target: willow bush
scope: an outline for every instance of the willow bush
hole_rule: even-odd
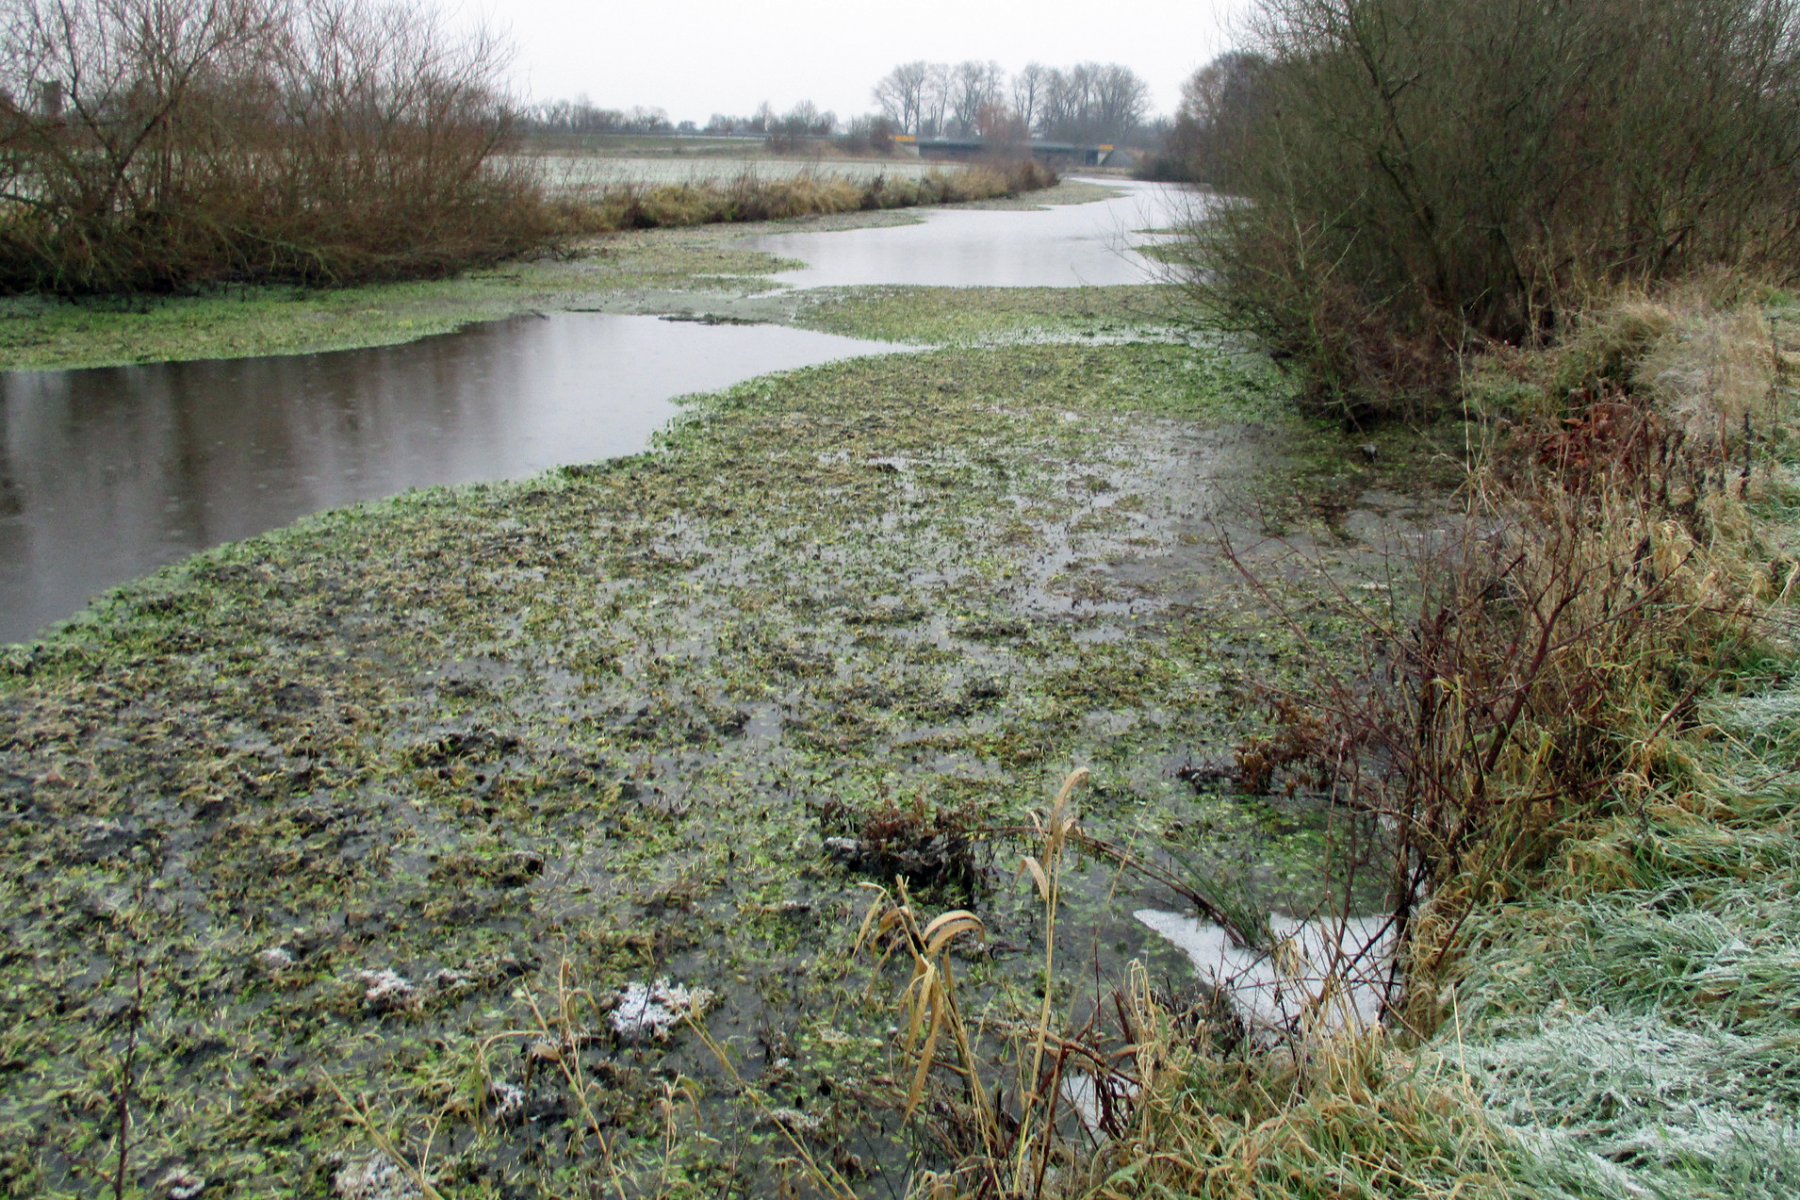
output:
[[[495,156],[513,117],[498,85],[505,54],[490,37],[454,37],[421,5],[364,0],[17,0],[0,21],[0,290],[77,293],[175,289],[218,280],[340,282],[430,274],[519,252],[552,238],[557,222],[531,176],[498,167]]]
[[[1800,241],[1800,0],[1259,0],[1248,46],[1263,66],[1246,132],[1230,142],[1237,161],[1218,166],[1242,201],[1219,205],[1191,225],[1184,265],[1187,280],[1220,320],[1258,334],[1301,365],[1319,402],[1347,416],[1405,412],[1448,393],[1460,349],[1485,340],[1529,345],[1555,339],[1587,297],[1614,286],[1654,284],[1717,266],[1747,268],[1780,281],[1794,278]]]

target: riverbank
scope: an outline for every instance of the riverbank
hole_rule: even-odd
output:
[[[37,297],[0,298],[0,369],[58,369],[154,362],[320,352],[403,343],[476,323],[538,312],[570,310],[712,316],[738,320],[790,320],[800,300],[766,294],[780,290],[772,275],[801,264],[742,246],[755,235],[918,223],[927,209],[904,208],[834,214],[786,221],[629,231],[579,241],[564,255],[548,255],[444,279],[332,289],[228,288],[197,296],[68,301]],[[975,202],[967,208],[1019,208],[1087,202],[1116,194],[1090,183],[1065,181],[1018,199]]]
[[[1092,769],[1091,827],[1123,840],[1173,837],[1262,897],[1300,904],[1320,883],[1325,817],[1304,798],[1241,797],[1178,769],[1219,759],[1258,717],[1249,686],[1301,661],[1211,549],[1222,527],[1279,575],[1278,529],[1353,575],[1376,531],[1419,516],[1398,483],[1430,460],[1399,436],[1373,466],[1343,438],[1291,417],[1283,383],[1256,357],[1112,315],[1155,300],[1097,292],[1014,297],[1011,313],[988,306],[973,346],[844,363],[759,380],[698,403],[655,454],[504,485],[424,492],[327,514],[202,556],[126,588],[42,645],[6,653],[0,723],[9,950],[0,960],[8,1082],[0,1108],[6,1184],[42,1194],[88,1194],[109,1178],[120,1098],[133,1115],[132,1178],[145,1188],[184,1172],[236,1193],[322,1190],[389,1144],[451,1191],[529,1194],[603,1172],[594,1125],[637,1186],[763,1187],[780,1174],[780,1133],[685,1032],[642,1046],[608,1035],[605,1008],[628,984],[660,978],[714,993],[706,1021],[746,1079],[803,1118],[808,1144],[863,1170],[900,1170],[916,1151],[892,1106],[888,1013],[864,1005],[865,974],[848,960],[865,882],[893,864],[835,857],[826,843],[884,821],[923,830],[945,872],[923,894],[979,906],[1000,949],[968,973],[1000,1003],[1028,989],[1033,922],[998,843],[962,861],[956,829],[1016,822],[1074,764]],[[1133,903],[1177,901],[1093,863],[1070,893],[1069,950],[1109,970],[1131,956],[1186,969],[1128,916]],[[978,297],[888,294],[819,303],[811,317],[921,339]],[[367,1106],[372,1130],[346,1122],[347,1104]]]

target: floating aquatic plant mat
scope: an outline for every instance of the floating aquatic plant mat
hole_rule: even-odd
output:
[[[1083,818],[1097,834],[1182,840],[1270,902],[1304,906],[1317,891],[1324,816],[1306,797],[1248,798],[1192,785],[1256,717],[1246,680],[1276,678],[1299,656],[1233,584],[1213,541],[1221,524],[1262,563],[1277,564],[1276,529],[1355,569],[1361,528],[1406,514],[1370,508],[1377,480],[1354,446],[1285,417],[1280,379],[1221,348],[1128,344],[941,351],[850,362],[759,380],[697,403],[656,454],[501,485],[410,493],[211,552],[119,592],[45,643],[0,654],[0,1191],[19,1196],[110,1192],[126,1113],[127,1191],[344,1194],[561,1194],[598,1180],[609,1192],[776,1187],[798,1141],[849,1178],[918,1161],[892,1112],[890,1015],[865,1001],[868,968],[850,961],[863,880],[906,870],[924,895],[979,908],[992,940],[963,973],[974,995],[1029,977],[1036,909],[979,831],[1018,822],[1076,764],[1093,770]],[[1159,952],[1164,971],[1187,967],[1129,912],[1178,902],[1091,862],[1072,872],[1063,924],[1072,974]],[[1324,638],[1334,627],[1293,573],[1294,607]],[[752,1097],[702,1047],[689,1021],[703,1023]],[[1418,464],[1384,453],[1402,479]]]

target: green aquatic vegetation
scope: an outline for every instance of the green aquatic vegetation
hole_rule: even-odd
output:
[[[1274,509],[1300,527],[1310,497],[1337,486],[1350,506],[1368,481],[1316,467],[1358,458],[1338,436],[1286,416],[1281,378],[1215,346],[1149,344],[961,349],[856,360],[756,380],[692,403],[653,453],[498,485],[424,491],[326,514],[195,558],[119,590],[42,642],[0,653],[0,1071],[0,1185],[17,1193],[84,1195],[105,1188],[132,979],[143,964],[146,1013],[132,1092],[134,1187],[181,1169],[237,1195],[327,1191],[334,1173],[373,1150],[336,1095],[367,1105],[398,1151],[427,1165],[447,1196],[565,1191],[605,1177],[588,1109],[624,1177],[700,1190],[772,1188],[785,1142],[690,1035],[632,1044],[609,1032],[620,987],[662,976],[718,994],[704,1020],[745,1080],[803,1120],[817,1151],[874,1169],[914,1154],[882,1087],[895,1052],[850,955],[866,875],[830,854],[824,839],[883,813],[955,813],[960,826],[1013,824],[1075,765],[1092,770],[1087,827],[1127,844],[1179,829],[1284,906],[1319,890],[1306,801],[1195,790],[1176,770],[1228,749],[1258,718],[1248,684],[1298,668],[1300,656],[1215,553],[1214,530],[1231,529],[1323,635],[1333,619],[1258,535]],[[1059,959],[1114,972],[1132,955],[1180,966],[1128,920],[1130,898],[1171,902],[1097,862],[1071,867]],[[997,948],[961,973],[972,994],[1014,995],[1038,927],[996,841],[942,887],[979,907]],[[1306,535],[1345,572],[1360,569],[1355,550],[1315,522]]]
[[[731,244],[747,234],[742,226],[729,231],[714,229],[637,231],[589,241],[566,257],[546,257],[444,279],[335,289],[227,288],[199,295],[63,301],[24,296],[0,302],[0,369],[53,368],[314,352],[406,342],[476,322],[549,310],[667,311],[691,307],[703,296],[708,304],[728,303],[775,286],[766,276],[798,264]],[[782,221],[763,230],[791,231],[795,223]]]
[[[1142,340],[1148,337],[1187,337],[1192,327],[1178,292],[1167,287],[1144,285],[1070,288],[1000,288],[872,287],[808,291],[803,298],[794,323],[821,331],[880,340],[934,344],[974,345],[1037,340]],[[1248,375],[1257,369],[1247,363],[1238,368]]]

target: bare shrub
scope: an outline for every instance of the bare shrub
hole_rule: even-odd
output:
[[[504,50],[488,36],[452,37],[424,7],[355,0],[29,0],[12,8],[0,35],[0,85],[13,100],[0,108],[0,288],[68,293],[177,288],[219,279],[331,282],[434,273],[523,250],[551,238],[556,224],[532,178],[498,168],[491,156],[508,132],[511,114],[497,87]]]
[[[920,178],[879,175],[864,184],[806,173],[788,178],[766,179],[749,169],[730,181],[673,184],[650,187],[627,185],[611,188],[582,206],[575,219],[588,231],[690,226],[709,223],[775,220],[858,211],[952,203],[1009,197],[1055,184],[1056,173],[1032,160],[1004,164],[983,164],[950,173],[935,172]]]
[[[1638,802],[1669,767],[1670,746],[1695,720],[1697,701],[1758,637],[1760,611],[1785,590],[1777,548],[1762,544],[1749,508],[1781,485],[1768,472],[1764,447],[1785,436],[1772,400],[1787,357],[1750,304],[1721,307],[1692,292],[1658,304],[1632,294],[1582,320],[1579,334],[1536,366],[1543,380],[1582,381],[1565,406],[1542,403],[1472,469],[1463,517],[1425,540],[1394,603],[1377,607],[1339,598],[1366,625],[1365,655],[1353,670],[1322,671],[1310,690],[1277,709],[1283,758],[1330,780],[1339,801],[1380,815],[1395,834],[1394,919],[1407,945],[1389,1002],[1391,1011],[1416,1032],[1429,1032],[1439,1018],[1438,989],[1462,951],[1461,927],[1472,912],[1515,893],[1573,829]]]
[[[1247,203],[1217,207],[1191,231],[1188,281],[1216,315],[1298,358],[1321,404],[1351,416],[1410,411],[1450,393],[1458,352],[1470,339],[1541,345],[1591,296],[1619,285],[1673,280],[1718,265],[1755,267],[1781,280],[1795,275],[1800,247],[1800,5],[1793,0],[1562,0],[1530,5],[1463,4],[1445,0],[1261,0],[1250,47],[1265,62],[1236,161],[1220,166]]]

